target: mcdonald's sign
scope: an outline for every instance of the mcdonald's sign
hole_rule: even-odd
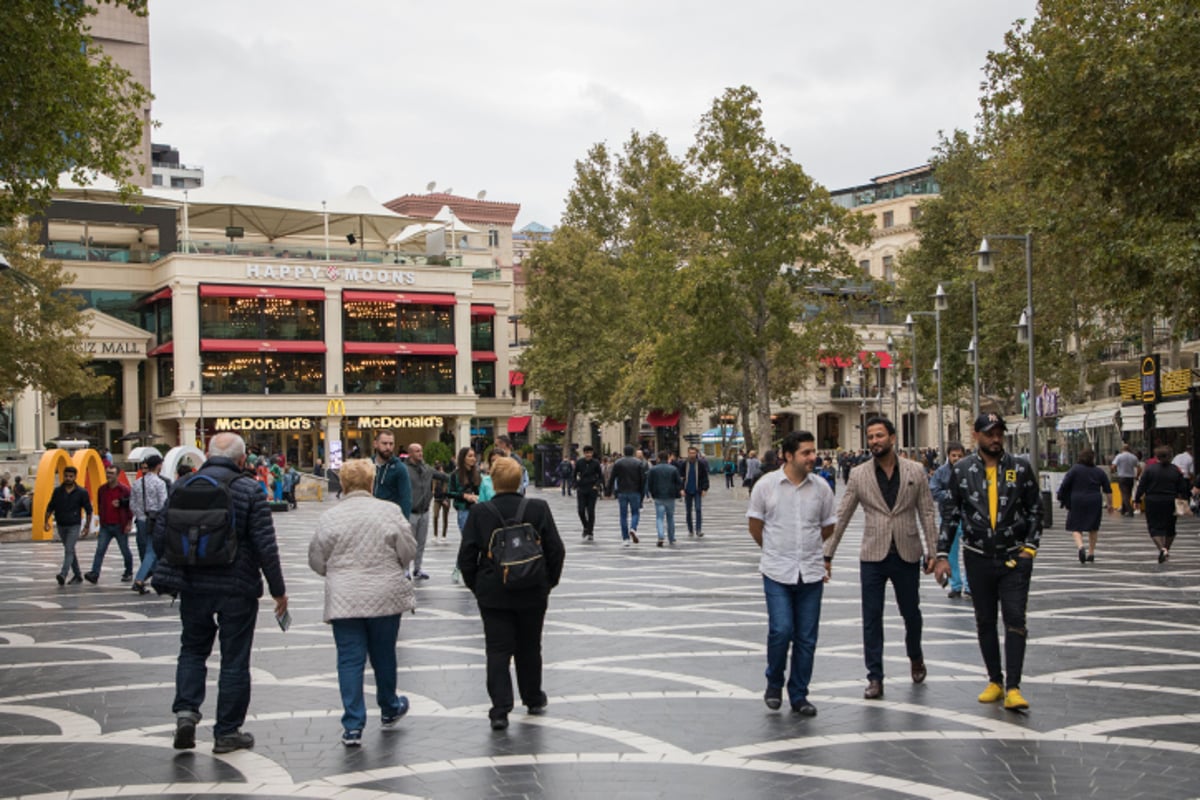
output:
[[[344,399],[340,398],[330,398],[327,403],[326,416],[346,416],[346,408]]]

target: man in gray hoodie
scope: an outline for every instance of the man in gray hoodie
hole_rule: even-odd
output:
[[[421,570],[424,551],[427,539],[430,510],[433,498],[432,483],[435,479],[448,482],[450,477],[423,462],[423,446],[418,443],[409,444],[407,464],[410,479],[412,498],[412,509],[408,517],[417,545],[416,555],[412,563],[412,581],[426,580],[430,577]]]

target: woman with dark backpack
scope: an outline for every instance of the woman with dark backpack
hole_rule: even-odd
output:
[[[466,585],[475,595],[484,626],[486,657],[486,686],[492,705],[489,714],[492,730],[505,730],[514,701],[509,663],[515,661],[519,694],[530,715],[545,713],[548,698],[542,689],[541,635],[550,592],[559,582],[566,553],[547,502],[518,494],[523,469],[514,459],[498,458],[493,466],[492,477],[496,495],[491,501],[474,505],[467,518],[458,556],[458,568]],[[506,542],[518,536],[524,522],[540,544],[540,555],[521,542],[527,550],[525,561],[542,561],[534,570],[519,563],[501,566],[503,545],[493,541],[494,533],[504,528]]]

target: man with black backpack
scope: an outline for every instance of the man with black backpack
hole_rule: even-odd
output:
[[[221,659],[213,753],[225,753],[254,746],[253,735],[241,731],[250,699],[250,655],[264,575],[281,625],[285,625],[288,602],[268,500],[254,479],[244,474],[245,442],[238,434],[226,432],[215,435],[209,442],[208,459],[199,469],[174,484],[164,510],[155,520],[153,544],[157,559],[152,583],[157,592],[179,595],[182,632],[176,675],[176,692],[172,708],[176,716],[175,749],[189,749],[195,747],[195,733],[205,695],[208,659],[216,636],[220,637]]]
[[[496,495],[492,500],[473,505],[463,530],[457,564],[465,584],[476,596],[484,627],[486,656],[486,685],[492,704],[489,714],[492,730],[505,730],[514,702],[509,663],[515,661],[519,693],[530,714],[537,715],[546,711],[547,699],[542,689],[541,635],[550,592],[559,582],[566,553],[548,504],[544,500],[520,496],[521,468],[513,459],[495,459],[491,475]]]

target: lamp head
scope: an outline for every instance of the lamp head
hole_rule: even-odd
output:
[[[976,351],[976,340],[972,338],[967,349],[963,352],[966,354],[966,362],[968,366],[975,366],[977,354]]]
[[[933,371],[935,375],[940,375],[940,359],[936,359],[933,365]]]
[[[977,268],[979,272],[992,272],[994,269],[991,259],[991,250],[986,237],[981,240],[979,251],[976,254],[978,259]]]
[[[907,332],[911,334],[913,331],[915,322],[913,317],[911,313],[906,316],[904,324]]]
[[[935,302],[935,310],[940,312],[948,310],[948,303],[947,294],[941,284],[938,284],[935,292],[932,296]]]
[[[1018,323],[1014,326],[1017,330],[1017,340],[1018,344],[1027,344],[1029,340],[1028,323],[1027,313],[1023,310],[1019,319]]]
[[[886,341],[886,348],[889,353],[894,352],[896,348],[896,344],[894,338],[891,334],[888,334]]]

